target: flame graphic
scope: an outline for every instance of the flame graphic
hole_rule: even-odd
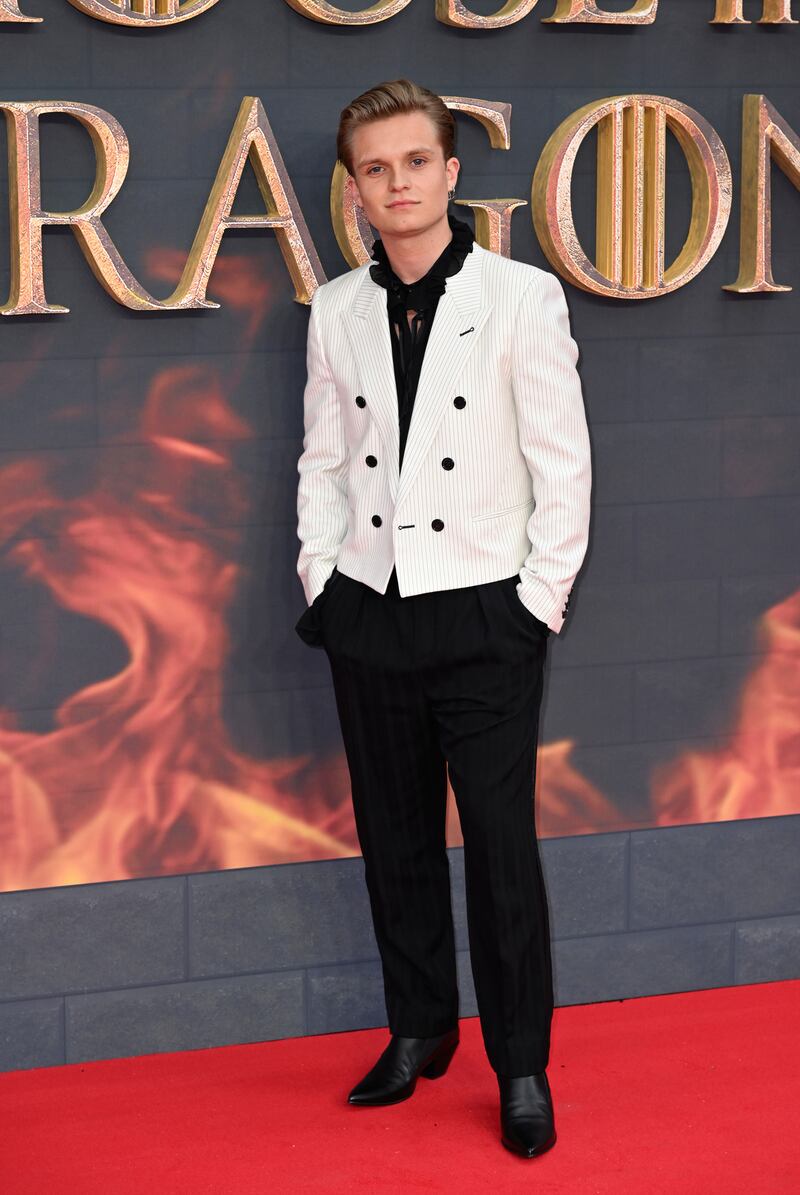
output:
[[[234,748],[222,713],[222,679],[230,647],[225,615],[243,578],[235,553],[249,506],[242,475],[235,469],[235,447],[252,432],[231,405],[247,353],[262,332],[271,288],[254,262],[231,255],[214,266],[218,296],[241,323],[238,364],[221,377],[209,363],[164,368],[154,376],[143,396],[135,449],[128,462],[93,445],[87,476],[67,476],[52,452],[17,459],[0,468],[0,540],[5,546],[5,562],[27,586],[39,586],[55,606],[108,627],[125,647],[126,661],[117,673],[71,693],[55,710],[54,727],[43,733],[20,728],[17,715],[0,706],[0,891],[204,871],[358,854],[345,756],[255,759]],[[796,811],[800,760],[800,594],[765,615],[766,655],[745,688],[734,746],[723,754],[689,752],[654,776],[653,822],[702,821]],[[540,833],[546,836],[624,828],[625,815],[570,764],[571,740],[540,745],[537,784]],[[182,266],[182,255],[163,249],[151,255],[150,272],[173,283]],[[36,364],[4,368],[4,386],[26,384]],[[453,796],[448,792],[448,844],[463,842]],[[101,364],[101,382],[112,376],[115,365],[111,354]]]
[[[800,799],[800,593],[795,593],[769,610],[760,620],[759,636],[765,645],[765,654],[741,694],[736,728],[731,748],[723,751],[687,752],[676,763],[659,765],[653,773],[653,799],[654,823],[663,825],[759,817],[797,812]]]

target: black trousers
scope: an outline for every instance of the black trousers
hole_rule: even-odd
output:
[[[545,1069],[548,1062],[553,995],[548,908],[534,821],[534,794],[539,715],[549,629],[523,606],[515,591],[519,574],[491,583],[400,597],[394,571],[385,595],[336,570],[319,608],[322,644],[329,659],[351,782],[354,813],[383,973],[389,1030],[398,1035],[428,1037],[455,1026],[459,1009],[449,867],[445,846],[446,782],[449,773],[463,833],[469,947],[483,1038],[491,1067],[507,1075],[528,1075]]]

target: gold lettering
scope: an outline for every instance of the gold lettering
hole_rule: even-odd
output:
[[[325,0],[285,0],[295,11],[312,20],[325,24],[345,26],[370,25],[389,19],[407,7],[411,0],[379,0],[368,8],[361,11],[350,11],[341,9],[330,4]]]
[[[742,153],[742,168],[740,213],[740,260],[738,276],[735,283],[725,285],[722,289],[742,293],[766,291],[790,291],[793,287],[776,284],[772,274],[771,251],[771,161],[775,161],[794,186],[800,189],[800,139],[763,95],[752,94],[743,96]]]
[[[44,18],[31,17],[25,16],[19,9],[17,0],[0,0],[0,23],[41,23]]]
[[[699,113],[678,101],[656,95],[624,95],[593,101],[564,119],[548,140],[535,169],[531,192],[533,224],[546,257],[561,275],[588,292],[619,298],[652,298],[683,286],[704,268],[720,244],[730,213],[732,185],[730,165],[719,135]],[[692,212],[688,237],[673,264],[664,268],[665,138],[667,127],[674,133],[686,157],[692,185]],[[574,163],[580,145],[593,127],[598,126],[596,227],[597,265],[592,264],[579,243],[571,212],[571,186]]]
[[[508,0],[496,13],[484,16],[473,12],[464,5],[461,0],[436,0],[435,9],[436,19],[442,23],[454,27],[487,30],[507,26],[519,21],[529,14],[536,5],[539,0]]]
[[[352,268],[357,268],[370,260],[372,247],[374,240],[370,225],[362,209],[355,201],[346,184],[349,175],[343,163],[337,160],[334,166],[331,179],[329,204],[332,225],[337,243],[348,265]]]
[[[757,23],[779,25],[797,24],[798,20],[793,20],[791,16],[792,0],[762,0],[762,16]],[[709,23],[724,24],[748,24],[752,22],[745,19],[743,13],[743,0],[717,0],[715,15]]]
[[[42,228],[47,225],[67,225],[71,228],[96,277],[116,300],[132,308],[150,310],[158,306],[130,273],[102,224],[100,216],[116,195],[124,181],[129,162],[128,140],[123,128],[110,113],[91,105],[70,101],[30,101],[26,102],[0,102],[0,108],[6,116],[9,166],[11,244],[10,274],[11,280],[9,300],[0,310],[3,315],[58,314],[69,312],[67,307],[48,304],[44,287],[42,251]],[[39,150],[39,120],[42,115],[56,112],[73,116],[87,129],[93,141],[96,158],[95,183],[87,200],[72,212],[50,212],[42,210]]]
[[[475,238],[482,247],[503,256],[510,257],[510,227],[513,210],[520,206],[527,206],[527,200],[510,198],[487,200],[455,200],[456,204],[466,206],[473,210],[474,216]]]
[[[128,269],[99,218],[122,187],[129,163],[129,144],[123,128],[110,113],[91,105],[68,101],[0,102],[8,127],[11,238],[10,295],[0,315],[65,314],[69,308],[47,303],[43,273],[42,230],[45,225],[70,226],[96,278],[119,304],[136,310],[217,309],[220,305],[204,297],[224,232],[230,227],[273,228],[295,287],[295,300],[306,303],[325,276],[260,99],[246,96],[242,101],[179,284],[171,296],[161,302],[147,292]],[[88,129],[96,151],[96,174],[93,189],[84,204],[70,212],[51,212],[42,210],[38,120],[43,114],[55,112],[73,116]],[[244,166],[251,156],[258,184],[268,210],[264,215],[232,215],[231,211]]]
[[[265,111],[259,98],[246,96],[242,101],[180,282],[170,302],[177,300],[178,306],[218,306],[193,301],[204,294],[225,230],[232,227],[273,228],[295,288],[295,301],[309,304],[314,290],[326,279]],[[230,215],[244,166],[249,157],[252,161],[259,188],[267,209],[266,215]]]
[[[152,28],[174,25],[194,18],[217,4],[217,0],[166,0],[68,0],[74,7],[92,18],[103,22],[138,28]]]
[[[596,0],[557,0],[555,11],[551,17],[543,19],[541,23],[581,23],[635,25],[651,24],[656,20],[658,0],[634,0],[631,8],[623,12],[609,12],[598,8]]]

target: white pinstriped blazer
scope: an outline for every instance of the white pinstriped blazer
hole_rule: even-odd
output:
[[[387,291],[369,277],[371,261],[318,287],[312,296],[307,349],[303,451],[298,462],[298,571],[309,606],[321,591],[333,567],[384,594],[394,565],[401,596],[495,581],[519,572],[518,596],[526,607],[557,634],[562,628],[572,587],[588,543],[591,481],[590,444],[577,365],[578,347],[570,333],[569,313],[562,285],[556,275],[486,250],[475,241],[459,272],[449,277],[438,304],[423,359],[401,471],[397,395],[387,310]]]

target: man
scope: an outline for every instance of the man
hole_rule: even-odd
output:
[[[552,1100],[546,1073],[553,1002],[548,910],[534,823],[534,773],[547,638],[560,631],[587,544],[591,480],[590,447],[565,294],[555,275],[482,249],[467,225],[447,214],[458,175],[453,117],[439,96],[401,78],[367,90],[342,111],[336,145],[353,199],[379,234],[370,262],[319,287],[312,298],[304,401],[305,433],[298,469],[298,570],[309,605],[295,629],[328,654],[350,776],[354,811],[384,979],[390,1041],[373,1068],[350,1092],[349,1102],[359,1106],[395,1103],[412,1095],[418,1076],[443,1076],[458,1044],[458,991],[445,829],[447,774],[454,791],[463,834],[470,955],[485,1049],[499,1082],[502,1144],[530,1158],[556,1142]]]

